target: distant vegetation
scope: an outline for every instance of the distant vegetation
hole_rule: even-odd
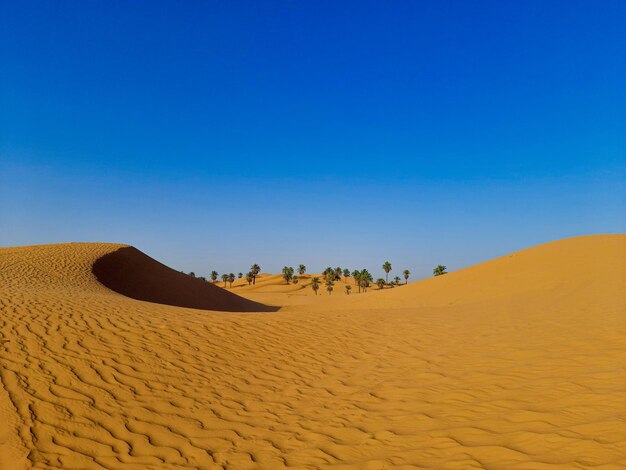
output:
[[[257,264],[253,264],[251,267],[250,272],[252,273],[253,279],[252,284],[255,285],[256,283],[256,278],[258,274],[259,274],[261,269],[259,265]]]
[[[359,288],[359,292],[366,292],[368,288],[373,281],[373,276],[365,269],[359,271],[357,270],[353,271],[352,276],[355,280],[355,282]]]
[[[288,283],[291,281],[294,276],[294,268],[285,266],[282,270],[283,279]]]
[[[350,277],[354,280],[354,286],[358,288],[358,293],[365,292],[375,282],[379,290],[400,286],[402,278],[394,275],[393,281],[389,282],[389,274],[392,270],[392,264],[386,260],[382,265],[382,269],[385,273],[385,279],[379,278],[374,282],[372,274],[366,269],[351,271],[347,268],[335,267],[337,268],[327,267],[322,273],[322,278],[327,291],[330,296],[334,289],[335,282],[342,281],[346,283],[345,288],[346,295],[351,295],[352,285],[348,284]],[[262,268],[256,263],[251,266],[249,273],[244,275],[241,271],[236,276],[232,273],[220,275],[225,288],[229,283],[230,288],[236,279],[245,279],[248,285],[256,285],[256,280]],[[297,284],[304,281],[310,277],[305,275],[307,269],[304,264],[300,264],[297,269],[285,265],[282,270],[282,278],[287,283]],[[319,276],[312,276],[310,286],[317,296],[322,281]],[[447,274],[446,266],[438,265],[433,270],[434,277]],[[402,270],[402,276],[406,285],[411,274],[409,269]],[[210,281],[216,283],[220,276],[217,271],[211,271]],[[187,274],[204,282],[209,282],[204,276],[196,277],[194,271]]]
[[[382,266],[383,270],[385,271],[386,275],[385,281],[388,282],[388,275],[391,270],[392,270],[392,266],[389,261],[386,261]]]
[[[438,276],[443,275],[448,273],[446,271],[447,267],[442,265],[441,265],[439,265],[434,268],[433,273],[434,276]]]
[[[320,281],[319,283],[319,277],[315,276],[311,278],[311,288],[315,293],[315,295],[317,295],[317,291],[319,290]]]

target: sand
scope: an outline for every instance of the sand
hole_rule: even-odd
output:
[[[378,292],[347,296],[340,291],[315,297],[303,290],[284,285],[278,276],[261,276],[259,288],[234,287],[226,290],[185,285],[195,279],[175,277],[180,286],[166,294],[169,305],[154,302],[156,293],[174,279],[168,269],[126,246],[107,244],[70,244],[0,249],[0,424],[0,467],[5,468],[316,468],[488,468],[493,469],[626,468],[626,235],[607,235],[572,238],[538,246],[448,275]],[[250,301],[286,306],[277,312],[236,312],[251,307]],[[150,289],[119,273],[149,273],[155,270]],[[100,282],[92,269],[106,255],[111,262]],[[115,267],[130,253],[132,269]],[[104,286],[127,290],[126,296]],[[248,301],[230,294],[240,292]]]

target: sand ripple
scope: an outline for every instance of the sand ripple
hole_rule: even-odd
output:
[[[565,295],[557,302],[476,302],[449,306],[354,310],[306,307],[274,313],[222,313],[160,305],[126,298],[101,286],[90,271],[94,261],[118,247],[105,244],[71,244],[0,250],[0,377],[9,401],[0,399],[0,419],[6,417],[11,427],[5,452],[25,450],[33,468],[233,468],[492,468],[513,469],[626,468],[626,303],[622,271],[607,295],[568,302]]]

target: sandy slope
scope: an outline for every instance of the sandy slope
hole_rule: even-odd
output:
[[[100,283],[121,294],[134,299],[175,306],[209,310],[248,312],[276,311],[256,302],[250,301],[233,294],[212,284],[176,271],[160,263],[133,247],[123,246],[95,260],[92,271]]]
[[[8,422],[10,430],[0,435],[0,451],[5,463],[21,455],[37,468],[353,468],[624,468],[626,460],[626,236],[592,236],[554,242],[438,278],[387,291],[332,298],[264,314],[214,312],[132,300],[99,284],[91,269],[96,260],[121,248],[114,244],[75,244],[0,249],[1,362],[0,422]],[[281,292],[257,293],[280,300]]]
[[[280,274],[271,274],[263,273],[258,276],[255,284],[249,286],[245,279],[238,279],[230,286],[226,284],[226,289],[248,299],[268,305],[284,307],[317,305],[324,300],[336,301],[340,297],[345,295],[345,286],[350,285],[354,294],[359,291],[352,278],[336,280],[332,292],[329,296],[324,283],[324,276],[320,274],[307,274],[298,276],[299,280],[297,284],[287,283]],[[317,295],[311,288],[311,280],[315,275],[319,278],[320,285]],[[225,286],[221,282],[216,285]],[[371,289],[378,289],[374,285]]]

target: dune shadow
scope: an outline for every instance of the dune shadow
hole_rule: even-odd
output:
[[[276,312],[279,308],[249,300],[227,291],[213,284],[190,276],[172,269],[159,262],[133,247],[123,247],[98,259],[92,267],[92,271],[100,283],[112,290],[133,299],[187,308],[236,312]]]

